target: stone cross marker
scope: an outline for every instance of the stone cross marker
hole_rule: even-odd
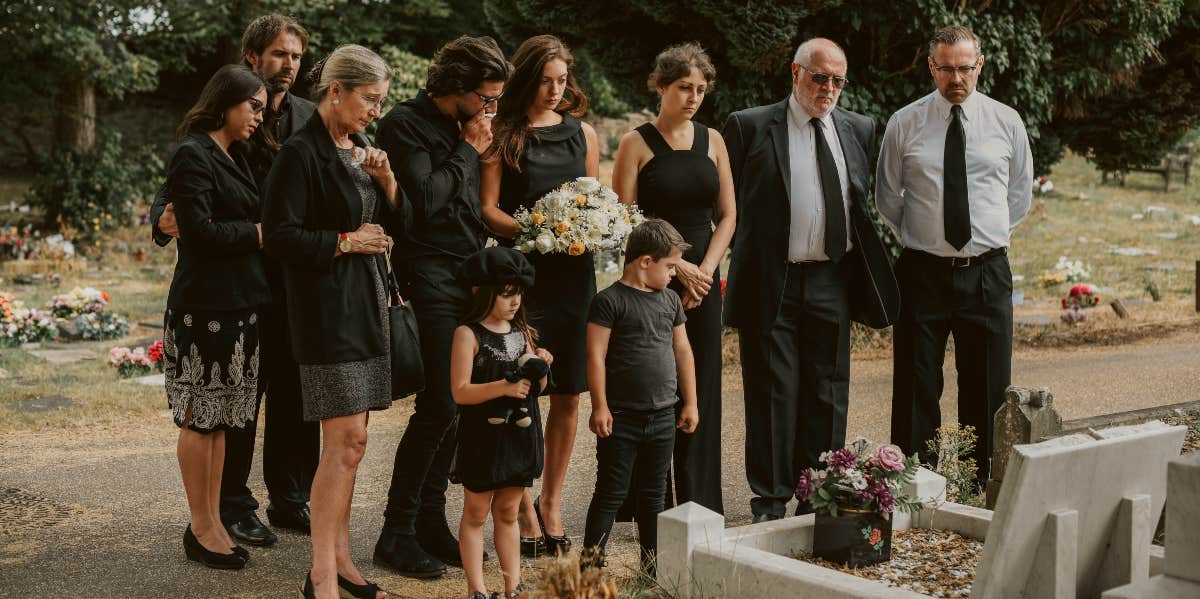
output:
[[[1048,388],[1031,389],[1011,385],[1006,392],[1006,401],[993,418],[994,427],[991,472],[986,488],[986,504],[989,509],[994,509],[1012,448],[1016,445],[1036,443],[1062,430],[1062,419],[1055,408],[1053,395]]]

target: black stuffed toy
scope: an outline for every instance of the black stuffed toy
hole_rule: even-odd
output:
[[[529,427],[532,423],[532,419],[530,415],[530,406],[534,404],[541,391],[541,380],[550,373],[550,368],[546,361],[533,354],[526,353],[517,360],[517,368],[508,373],[505,378],[509,382],[516,382],[522,379],[528,379],[531,384],[527,397],[523,399],[511,398],[503,398],[495,403],[495,409],[492,416],[488,418],[489,424],[498,425],[509,423],[521,428]]]

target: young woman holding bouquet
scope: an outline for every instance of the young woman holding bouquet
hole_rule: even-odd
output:
[[[694,433],[675,435],[673,492],[667,495],[668,505],[694,501],[717,512],[723,512],[720,466],[721,460],[721,299],[719,264],[732,239],[736,220],[734,189],[727,151],[720,133],[692,120],[714,82],[715,70],[710,59],[698,44],[690,43],[670,47],[658,55],[647,86],[661,96],[661,107],[656,119],[623,136],[615,157],[613,186],[623,203],[637,204],[648,217],[659,217],[673,225],[690,245],[669,288],[678,293],[687,312],[686,329],[694,354],[700,423]],[[633,513],[632,505],[625,506],[621,515]]]
[[[520,207],[531,208],[546,193],[581,176],[598,177],[599,153],[595,129],[578,119],[586,112],[587,100],[570,71],[574,60],[568,48],[555,36],[541,35],[526,40],[512,57],[514,69],[495,118],[495,139],[481,166],[481,204],[484,219],[497,238],[511,240],[518,234],[518,225],[511,215]],[[585,334],[588,307],[596,291],[593,256],[589,251],[575,256],[565,253],[534,253],[528,255],[538,274],[538,281],[526,296],[534,325],[541,333],[540,345],[555,355],[549,391],[552,405],[545,426],[545,463],[542,493],[534,503],[527,493],[521,509],[522,553],[535,555],[540,545],[526,534],[535,531],[529,505],[536,514],[546,552],[565,552],[570,545],[561,521],[560,501],[566,470],[574,446],[579,394],[587,389]]]

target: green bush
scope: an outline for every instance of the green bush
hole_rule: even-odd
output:
[[[83,153],[74,148],[63,146],[55,147],[37,157],[37,172],[29,193],[30,202],[43,207],[45,224],[81,241],[92,241],[104,233],[130,223],[136,201],[153,193],[162,181],[163,163],[149,148],[131,149],[124,146],[120,132],[100,131],[94,150],[90,153]]]

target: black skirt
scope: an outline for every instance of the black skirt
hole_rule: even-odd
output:
[[[545,393],[578,394],[588,391],[587,376],[586,335],[588,309],[596,291],[594,256],[591,252],[576,256],[556,253],[543,255],[535,252],[526,255],[535,268],[536,276],[535,286],[528,294],[528,310],[532,326],[537,329],[539,336],[537,345],[549,351],[554,357],[551,367],[552,381]]]
[[[177,311],[168,308],[164,317],[164,365],[166,394],[175,424],[202,433],[242,428],[256,415],[259,380],[258,309],[210,311],[185,310]]]

